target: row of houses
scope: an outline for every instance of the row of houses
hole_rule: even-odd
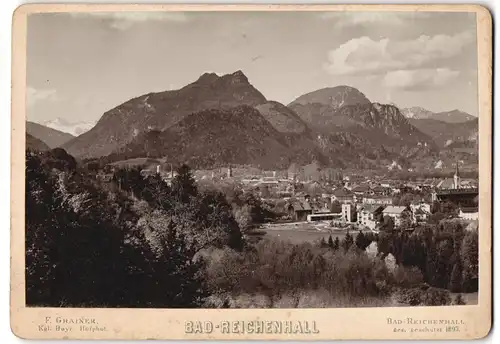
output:
[[[340,221],[347,224],[355,224],[362,228],[367,228],[371,230],[376,230],[380,225],[385,217],[391,217],[396,227],[402,226],[405,223],[410,225],[424,223],[428,221],[431,215],[431,204],[424,202],[419,202],[413,203],[408,207],[383,204],[355,203],[342,203],[340,214],[327,211],[316,211],[307,200],[300,200],[296,199],[288,204],[287,210],[291,219],[295,221],[306,221],[310,222],[321,221]],[[467,208],[460,208],[458,217],[462,219],[472,221],[478,219],[478,209],[473,207]]]
[[[392,218],[396,226],[400,226],[406,218],[411,223],[419,223],[427,221],[430,215],[430,205],[426,203],[416,204],[411,207],[397,206],[381,204],[357,203],[344,203],[342,204],[340,213],[333,213],[326,210],[318,211],[313,208],[308,200],[295,199],[287,205],[287,209],[290,219],[297,221],[306,221],[311,222],[329,220],[338,220],[347,223],[354,224],[374,230],[386,215]]]
[[[375,230],[386,216],[392,218],[395,226],[401,226],[406,219],[410,223],[417,223],[426,221],[430,215],[430,210],[428,213],[424,208],[426,207],[417,207],[412,210],[411,208],[403,206],[384,205],[376,204],[359,204],[355,205],[347,203],[342,205],[342,211],[345,222],[357,223],[360,226]]]

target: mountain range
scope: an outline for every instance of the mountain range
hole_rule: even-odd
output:
[[[145,94],[132,99],[106,112],[90,130],[61,144],[69,153],[81,159],[101,159],[108,162],[141,157],[162,158],[172,163],[186,163],[195,168],[205,168],[230,164],[249,165],[266,169],[287,167],[293,163],[303,165],[316,162],[324,166],[363,168],[379,168],[391,165],[411,166],[416,160],[432,157],[438,157],[443,140],[448,138],[404,116],[397,106],[371,102],[363,93],[353,87],[341,86],[320,89],[303,95],[287,105],[268,99],[252,85],[241,70],[234,73],[221,76],[206,72],[193,82],[178,90]],[[466,126],[462,129],[465,136]]]
[[[105,113],[93,128],[63,146],[71,154],[78,157],[97,157],[109,154],[128,143],[140,133],[151,130],[163,130],[178,122],[188,115],[192,113],[209,109],[226,109],[241,105],[255,106],[266,102],[266,98],[248,82],[247,78],[241,71],[219,77],[213,73],[205,73],[196,81],[178,90],[147,94],[130,100]]]
[[[478,117],[464,122],[452,123],[448,123],[434,119],[428,118],[426,119],[411,119],[410,123],[424,133],[432,137],[439,147],[447,147],[452,145],[467,144],[465,145],[477,144],[478,140]]]
[[[51,128],[34,122],[26,121],[26,132],[35,138],[45,143],[48,147],[53,148],[58,147],[74,138],[74,136],[70,134],[57,130]]]
[[[405,108],[401,110],[402,114],[407,118],[412,119],[431,119],[441,121],[447,123],[461,123],[473,120],[477,118],[465,112],[461,111],[457,109],[449,111],[441,112],[436,113],[428,110],[421,107],[413,107],[409,108]]]
[[[28,133],[26,133],[26,150],[39,151],[41,152],[50,150],[50,147],[45,143],[39,139],[33,136]]]
[[[117,152],[108,157],[109,161],[123,160],[145,156],[153,158],[167,157],[170,163],[179,164],[186,163],[191,166],[208,168],[224,166],[228,164],[249,165],[265,169],[274,168],[287,168],[293,161],[302,164],[306,164],[313,160],[323,160],[321,152],[308,137],[302,133],[286,132],[279,132],[256,108],[246,105],[242,105],[229,109],[211,109],[200,111],[186,117],[163,131],[153,130],[141,134]]]

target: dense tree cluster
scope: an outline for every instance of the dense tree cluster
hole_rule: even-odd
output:
[[[380,261],[373,261],[359,252],[352,250],[346,252],[312,245],[308,243],[295,245],[284,241],[266,240],[261,241],[247,251],[239,253],[226,250],[221,252],[219,257],[210,262],[208,273],[212,288],[219,295],[224,295],[231,299],[243,294],[260,294],[266,298],[268,307],[275,307],[277,302],[285,296],[290,297],[294,300],[292,307],[298,307],[301,297],[305,294],[316,291],[323,291],[330,295],[331,300],[340,297],[355,298],[378,297],[385,296],[386,291],[378,287],[379,282],[389,279],[389,273]]]
[[[428,222],[432,224],[438,224],[444,219],[457,217],[458,213],[458,206],[450,202],[437,202],[437,201],[432,204],[431,211],[431,215]]]
[[[204,276],[204,261],[198,253],[203,249],[210,246],[222,247],[228,246],[239,251],[243,245],[242,235],[224,196],[219,193],[199,193],[187,167],[181,167],[171,186],[156,177],[142,178],[139,170],[117,171],[114,177],[116,188],[104,188],[80,170],[73,158],[60,149],[41,154],[26,152],[26,300],[29,305],[108,307],[198,307],[206,295]]]
[[[218,192],[223,194],[232,209],[234,217],[240,228],[243,233],[247,232],[253,229],[257,226],[267,221],[274,219],[278,216],[276,206],[273,204],[267,204],[257,197],[251,192],[245,192],[241,186],[235,183],[231,182],[226,183],[222,182],[216,184],[211,182],[206,181],[200,184],[200,189],[207,192]]]
[[[443,221],[438,225],[421,225],[410,233],[404,229],[381,232],[378,241],[378,250],[382,255],[391,253],[395,258],[398,265],[418,268],[423,275],[424,281],[435,287],[448,289],[454,292],[474,292],[478,290],[478,231],[466,231],[460,221]]]
[[[288,242],[265,239],[241,252],[226,249],[218,251],[209,258],[207,272],[212,295],[207,306],[220,307],[282,307],[284,302],[289,307],[328,307],[360,305],[368,306],[381,305],[389,306],[400,305],[447,305],[452,303],[450,293],[447,289],[434,287],[425,282],[419,267],[399,265],[392,271],[381,257],[372,258],[363,251],[378,237],[364,233],[359,233],[354,237],[349,234],[340,241],[338,235],[335,239],[321,240],[317,246],[309,243],[293,244]],[[320,299],[313,302],[311,298]]]

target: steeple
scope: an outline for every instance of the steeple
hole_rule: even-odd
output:
[[[460,182],[459,169],[459,165],[457,160],[456,165],[456,170],[454,176],[454,189],[459,189],[460,187]]]

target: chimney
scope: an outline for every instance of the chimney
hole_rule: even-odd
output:
[[[160,165],[157,165],[156,172],[158,174],[160,174]]]
[[[273,176],[275,179],[276,175],[276,171],[273,171]]]

